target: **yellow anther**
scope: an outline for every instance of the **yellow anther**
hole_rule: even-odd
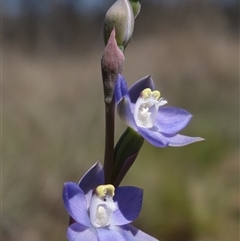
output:
[[[152,95],[155,99],[159,99],[161,95],[159,91],[155,90],[156,91],[152,91]]]
[[[151,94],[152,92],[150,88],[148,88],[144,89],[141,93],[141,97],[146,98],[148,98]]]
[[[113,197],[115,194],[115,189],[113,185],[109,184],[107,185],[102,185],[98,186],[95,190],[95,194],[100,197],[103,197],[108,196]]]

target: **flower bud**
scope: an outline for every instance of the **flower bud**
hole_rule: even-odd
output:
[[[113,29],[114,27],[116,31],[116,37],[117,45],[122,49],[124,50],[132,36],[134,28],[134,17],[132,8],[130,2],[127,0],[117,0],[111,7],[106,14],[104,25],[104,37],[105,45],[106,45]]]
[[[112,100],[112,99],[114,91],[115,82],[117,78],[118,74],[122,72],[125,58],[124,55],[117,45],[115,35],[115,29],[113,29],[108,42],[105,48],[101,61],[101,65],[102,75],[104,90],[105,103],[109,105]]]
[[[132,7],[134,16],[136,18],[140,12],[141,7],[140,0],[129,0],[130,3]]]

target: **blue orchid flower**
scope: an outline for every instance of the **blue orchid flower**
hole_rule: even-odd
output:
[[[65,207],[68,213],[75,221],[68,227],[67,234],[68,241],[104,241],[108,240],[115,241],[156,241],[158,240],[141,231],[130,224],[138,215],[141,209],[143,194],[143,190],[135,187],[119,187],[115,189],[113,185],[103,185],[104,181],[104,173],[103,168],[99,162],[98,162],[88,170],[78,184],[70,182],[64,184],[63,197]]]
[[[145,77],[137,82],[131,87],[128,89],[126,82],[123,76],[119,74],[116,81],[114,93],[117,105],[117,110],[121,119],[130,127],[142,136],[146,140],[153,145],[157,147],[175,146],[176,147],[184,146],[196,142],[202,141],[205,139],[198,137],[191,137],[178,134],[189,122],[192,116],[190,113],[183,109],[172,107],[163,107],[168,102],[164,98],[160,97],[160,92],[155,89],[153,79],[149,76]]]

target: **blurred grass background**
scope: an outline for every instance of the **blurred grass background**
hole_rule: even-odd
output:
[[[193,114],[193,120],[182,134],[205,137],[206,142],[179,148],[156,149],[149,144],[145,143],[136,162],[122,184],[144,187],[144,201],[142,211],[139,217],[134,223],[137,227],[164,241],[239,241],[239,25],[238,6],[224,7],[209,1],[193,1],[171,5],[159,4],[142,1],[142,10],[136,22],[134,36],[126,51],[124,75],[130,84],[151,73],[157,87],[172,106],[176,106],[186,109]],[[66,240],[66,231],[68,223],[68,216],[63,206],[61,195],[63,183],[67,181],[78,181],[85,172],[98,160],[103,161],[104,141],[104,109],[100,65],[100,59],[104,48],[102,36],[102,26],[105,12],[114,1],[106,1],[103,10],[89,14],[77,12],[73,8],[51,1],[54,7],[50,14],[31,11],[31,5],[23,15],[12,17],[3,14],[3,49],[2,58],[3,118],[2,207],[2,226],[3,240],[14,241]],[[117,118],[116,141],[126,127]],[[26,8],[29,2],[24,0]]]

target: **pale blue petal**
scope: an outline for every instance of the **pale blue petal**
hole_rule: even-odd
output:
[[[137,131],[137,126],[131,109],[129,96],[125,96],[118,102],[117,106],[117,110],[120,117],[124,123],[136,131]]]
[[[144,128],[138,127],[138,131],[140,135],[141,134],[145,140],[146,140],[151,144],[154,146],[159,147],[164,147],[168,146],[168,142],[162,134],[151,129]]]
[[[128,230],[127,227],[129,225],[125,225],[121,226],[111,226],[111,229],[115,230],[117,233],[121,234],[121,235],[124,239],[126,241],[138,241],[135,237],[131,231],[132,230]]]
[[[82,225],[78,223],[74,223],[69,227],[67,231],[67,235],[68,241],[98,241],[97,234],[96,230],[93,228],[89,228]]]
[[[98,237],[98,241],[126,241],[122,235],[118,232],[110,227],[106,228],[99,228],[97,229]]]
[[[126,81],[122,75],[118,74],[118,77],[116,81],[115,86],[114,92],[116,103],[118,103],[124,96],[128,95],[128,89]]]
[[[89,207],[90,201],[92,195],[92,191],[98,186],[104,184],[104,173],[102,165],[98,162],[97,162],[86,172],[79,182],[79,185],[80,187],[83,191],[85,195],[87,202],[87,207]]]
[[[180,131],[187,126],[192,117],[192,115],[190,113],[183,109],[171,107],[160,107],[158,113],[154,126],[155,126],[157,127],[157,131],[160,132],[170,134],[175,134]]]
[[[133,226],[129,224],[130,225],[125,225],[117,228],[121,229],[122,230],[118,232],[121,232],[124,237],[126,237],[126,240],[132,241],[130,240],[139,241],[159,241],[159,240],[147,234]],[[133,238],[135,239],[131,239],[131,236],[135,237]]]
[[[141,211],[143,194],[143,190],[139,188],[133,187],[127,186],[129,187],[118,187],[116,190],[115,196],[114,197],[114,201],[116,201],[118,205],[118,209],[117,210],[113,212],[111,220],[111,225],[124,225],[129,223],[136,219],[140,212]]]
[[[177,135],[170,137],[164,136],[165,140],[169,142],[169,146],[178,147],[179,147],[191,144],[197,142],[205,141],[206,140],[200,137],[191,137],[178,134]]]
[[[84,193],[81,189],[77,184],[72,182],[69,182],[64,184],[63,195],[64,204],[67,211],[70,216],[76,221],[84,225],[89,227],[90,226],[90,222],[87,210],[87,204]]]
[[[149,88],[152,90],[155,90],[154,82],[153,81],[151,77],[152,76],[147,76],[143,78],[134,83],[129,89],[129,95],[132,103],[136,103],[137,100],[140,94],[144,89]]]

